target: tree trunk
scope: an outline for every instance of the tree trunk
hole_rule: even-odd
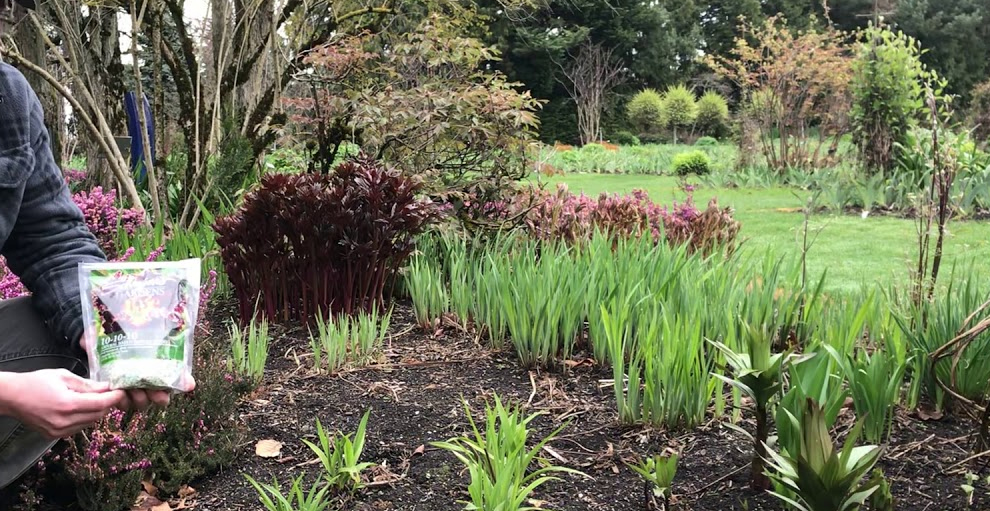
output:
[[[61,130],[64,126],[62,99],[51,86],[38,75],[21,70],[37,95],[42,105],[45,115],[45,122],[48,129],[52,152],[57,162],[62,164],[62,143],[64,136]],[[43,38],[25,18],[28,11],[15,1],[12,11],[12,18],[15,24],[12,36],[18,49],[22,56],[43,69],[49,70],[46,47]],[[3,27],[1,33],[8,33],[7,27]]]
[[[87,62],[79,64],[78,70],[88,83],[82,84],[89,89],[106,119],[112,132],[118,136],[126,133],[123,100],[126,89],[123,82],[124,68],[122,62],[116,9],[101,7],[90,7],[91,12],[89,21],[82,30],[82,34],[85,39]],[[97,142],[91,137],[80,135],[87,157],[87,176],[104,186],[109,186],[115,182],[114,177],[108,172],[105,157]],[[81,96],[78,92],[78,87],[74,87],[74,94]]]

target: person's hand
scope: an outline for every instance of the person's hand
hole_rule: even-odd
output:
[[[171,395],[170,391],[164,390],[140,389],[129,389],[124,391],[124,395],[117,407],[122,410],[127,410],[146,411],[152,404],[162,407],[167,406],[170,402]],[[184,381],[182,386],[185,392],[189,392],[195,389],[195,381],[190,378],[189,381]],[[80,346],[88,353],[91,348],[90,344],[86,340],[84,335],[80,342]]]
[[[0,372],[0,414],[13,417],[29,427],[37,430],[52,439],[69,437],[91,426],[104,417],[125,398],[124,392],[111,390],[107,384],[85,379],[67,370],[50,369],[26,373]]]

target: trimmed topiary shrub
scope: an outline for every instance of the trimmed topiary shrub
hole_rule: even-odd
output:
[[[626,109],[629,120],[633,127],[641,135],[655,135],[659,133],[664,124],[662,115],[663,97],[655,89],[645,89],[634,96],[627,104]]]
[[[723,137],[728,130],[729,120],[729,109],[727,100],[719,93],[712,91],[708,91],[697,101],[697,109],[696,124],[697,128],[701,134],[711,137]]]
[[[664,121],[664,125],[673,131],[673,140],[676,145],[678,139],[678,129],[689,127],[694,123],[697,113],[697,106],[694,94],[687,87],[679,85],[669,88],[664,96],[662,104],[662,114]]]
[[[678,154],[673,159],[673,169],[675,174],[679,176],[685,176],[690,174],[703,175],[710,173],[710,161],[707,155],[703,151],[697,150]]]

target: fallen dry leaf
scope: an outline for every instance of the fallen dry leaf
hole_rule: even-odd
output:
[[[282,443],[276,440],[270,439],[260,440],[256,445],[256,455],[265,458],[275,458],[279,457],[281,453]]]
[[[172,511],[172,510],[171,506],[166,502],[164,502],[151,508],[150,507],[150,511]]]
[[[425,445],[420,444],[415,450],[414,449],[413,455],[421,455],[425,453]]]
[[[920,420],[925,421],[940,421],[943,417],[943,412],[933,409],[926,409],[926,407],[920,407],[917,411],[917,415]]]
[[[154,486],[150,480],[145,480],[141,483],[145,493],[152,497],[157,496],[158,492],[158,488]]]
[[[178,491],[178,496],[183,499],[193,495],[198,491],[192,487],[187,485],[183,485]]]
[[[156,509],[164,502],[153,496],[149,495],[147,491],[141,491],[130,511],[165,511],[165,508]],[[170,508],[168,511],[172,511]]]

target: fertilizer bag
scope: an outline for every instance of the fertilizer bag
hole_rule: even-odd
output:
[[[108,382],[113,389],[155,389],[182,392],[190,390],[192,380],[194,335],[200,301],[200,259],[189,259],[175,262],[110,263],[83,263],[79,265],[79,278],[84,326],[83,344],[88,354],[91,379],[100,382]]]

